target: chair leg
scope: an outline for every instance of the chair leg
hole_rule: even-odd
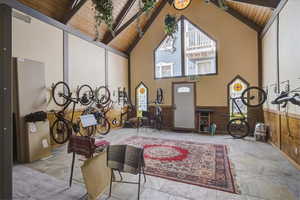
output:
[[[73,151],[72,163],[71,168],[71,172],[69,182],[69,187],[71,188],[72,185],[73,173],[75,161],[75,154]]]
[[[144,169],[144,167],[142,167],[142,170],[144,178],[144,183],[146,183],[146,177]]]
[[[111,175],[110,184],[109,197],[111,197],[112,187],[113,174],[113,170],[111,168]]]
[[[140,200],[140,192],[141,178],[141,171],[139,174],[138,188],[138,200]]]

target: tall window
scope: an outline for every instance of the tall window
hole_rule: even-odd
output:
[[[239,76],[236,76],[228,85],[228,89],[230,114],[230,118],[232,119],[233,118],[240,117],[239,111],[237,107],[230,98],[236,98],[241,97],[241,96],[243,92],[249,85],[244,79]],[[236,99],[236,102],[238,106],[244,115],[247,116],[247,106],[242,103],[241,99]]]
[[[142,111],[147,111],[148,109],[148,89],[144,84],[142,81],[136,88],[136,102],[137,110]]]
[[[174,38],[166,37],[155,50],[155,78],[166,78],[187,76],[198,75],[202,75],[217,74],[217,68],[216,61],[217,57],[216,48],[216,41],[211,38],[205,33],[200,29],[187,20],[185,17],[181,17],[178,23],[178,29],[176,33]]]

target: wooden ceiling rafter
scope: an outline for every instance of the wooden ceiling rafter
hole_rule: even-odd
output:
[[[137,0],[128,0],[121,11],[118,15],[112,28],[114,32],[115,31],[116,31],[122,23],[124,19],[127,15],[132,7],[136,1]],[[109,42],[113,37],[110,31],[108,30],[105,34],[102,41],[103,43],[108,44]]]
[[[142,29],[143,35],[141,36],[139,36],[139,34],[136,36],[132,43],[126,51],[126,53],[128,53],[129,54],[134,48],[142,38],[143,36],[147,31],[157,17],[161,11],[165,6],[168,2],[169,1],[163,0],[153,13],[150,18]]]
[[[246,17],[242,15],[237,11],[233,9],[230,7],[228,7],[228,9],[224,11],[228,13],[229,13],[229,14],[242,22],[248,26],[252,29],[259,33],[262,31],[263,27],[257,24],[251,20]],[[215,6],[219,7],[218,1],[216,0],[211,0],[211,1]]]
[[[87,1],[88,0],[80,0],[79,2],[74,1],[72,5],[70,8],[70,9],[66,14],[61,21],[62,23],[67,24],[72,18],[80,9],[80,8],[84,6]],[[72,9],[72,6],[73,6],[75,2],[77,3],[75,5]]]

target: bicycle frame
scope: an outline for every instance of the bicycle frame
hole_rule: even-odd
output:
[[[64,95],[62,95],[68,102],[63,108],[62,110],[57,113],[54,112],[54,113],[56,117],[56,118],[61,119],[69,123],[72,123],[73,125],[74,116],[76,105],[77,103],[78,105],[78,100],[76,99],[70,98]],[[71,120],[68,120],[64,118],[65,112],[67,108],[68,108],[70,104],[71,104],[73,103],[72,111],[72,115]]]
[[[243,112],[242,111],[237,102],[237,100],[242,99],[242,97],[236,97],[234,98],[230,97],[230,98],[232,101],[234,105],[238,110],[238,112],[242,117],[239,118],[246,120],[244,119],[248,119],[247,118]]]

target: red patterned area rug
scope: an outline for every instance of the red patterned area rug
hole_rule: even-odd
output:
[[[198,143],[186,141],[172,140],[137,136],[133,136],[123,141],[122,144],[126,144],[140,147],[144,146],[144,154],[146,165],[145,172],[149,175],[160,177],[171,180],[195,185],[233,193],[239,194],[234,176],[233,175],[233,170],[229,161],[227,148],[225,145],[213,144]]]

